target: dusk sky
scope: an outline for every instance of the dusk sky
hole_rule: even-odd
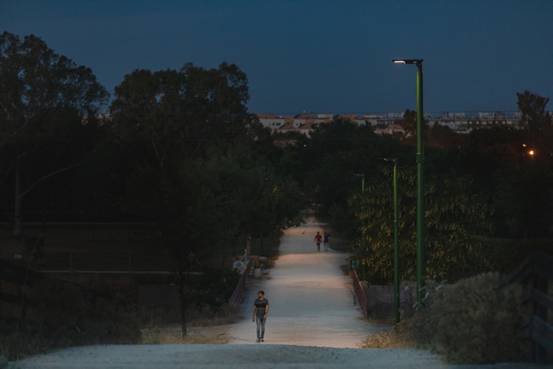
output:
[[[516,110],[516,92],[525,89],[553,98],[553,0],[389,0],[385,1],[219,0],[148,1],[112,0],[54,0],[50,1],[0,0],[0,29],[22,35],[33,33],[44,39],[52,48],[93,69],[98,78],[111,92],[126,74],[137,68],[160,69],[181,67],[186,61],[209,68],[224,61],[238,64],[248,75],[251,95],[250,110],[254,112],[292,113],[304,111],[331,112],[336,113],[398,111],[414,107],[415,91],[415,66],[392,65],[391,59],[395,57],[425,58],[425,111]]]

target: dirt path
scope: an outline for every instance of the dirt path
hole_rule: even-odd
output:
[[[356,348],[370,334],[388,327],[371,324],[362,319],[362,313],[354,306],[349,279],[341,270],[339,266],[346,263],[345,254],[322,250],[318,252],[313,241],[316,231],[323,232],[320,224],[311,222],[305,225],[287,230],[281,239],[280,256],[270,274],[270,279],[262,282],[256,286],[249,286],[250,293],[244,304],[244,312],[245,320],[232,326],[229,332],[230,343],[255,343],[255,325],[251,320],[251,305],[259,288],[264,290],[270,303],[270,316],[267,324],[266,343],[289,344],[296,345]]]

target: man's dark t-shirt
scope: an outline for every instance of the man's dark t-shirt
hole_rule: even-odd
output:
[[[256,299],[254,302],[254,303],[256,310],[256,316],[262,318],[264,317],[266,309],[266,306],[269,304],[268,299],[264,298],[262,299],[256,298]]]

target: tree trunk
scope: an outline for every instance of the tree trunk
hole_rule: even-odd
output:
[[[20,158],[19,153],[16,158],[15,172],[14,203],[14,224],[13,233],[15,237],[20,237],[22,232],[21,215],[22,196],[21,195],[21,183],[20,162]]]
[[[245,255],[249,257],[251,253],[251,246],[252,236],[250,235],[248,235],[246,240],[246,244]]]
[[[185,289],[185,273],[181,271],[179,273],[179,291],[181,326],[181,333],[183,339],[187,336],[187,316],[186,312],[187,304]]]

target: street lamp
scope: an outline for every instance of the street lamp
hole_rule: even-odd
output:
[[[361,268],[360,268],[362,279],[366,278],[367,274],[366,256],[362,256],[361,261]],[[355,177],[360,177],[361,179],[361,194],[363,195],[365,192],[365,174],[363,173],[353,173],[352,175]],[[363,252],[365,255],[365,250],[363,245]]]
[[[522,146],[522,151],[531,158],[535,157],[536,153],[537,155],[537,150],[533,147],[525,143],[524,143],[520,146]]]
[[[423,61],[423,59],[394,59],[391,61],[395,64],[411,64],[422,65]]]
[[[357,173],[352,174],[357,177],[361,177],[361,192],[364,193],[365,191],[365,174]]]
[[[395,318],[395,322],[399,324],[400,318],[400,276],[399,265],[400,263],[398,225],[399,227],[398,192],[398,158],[384,158],[383,161],[393,163],[392,188],[393,186],[393,233],[394,255],[393,259],[394,269],[394,293],[393,302]]]
[[[417,150],[416,154],[417,176],[417,205],[416,228],[416,240],[417,262],[416,278],[417,280],[416,299],[418,308],[422,305],[422,297],[424,285],[424,230],[423,173],[424,156],[423,141],[423,59],[392,59],[393,64],[413,64],[417,66],[416,83],[416,130]]]

